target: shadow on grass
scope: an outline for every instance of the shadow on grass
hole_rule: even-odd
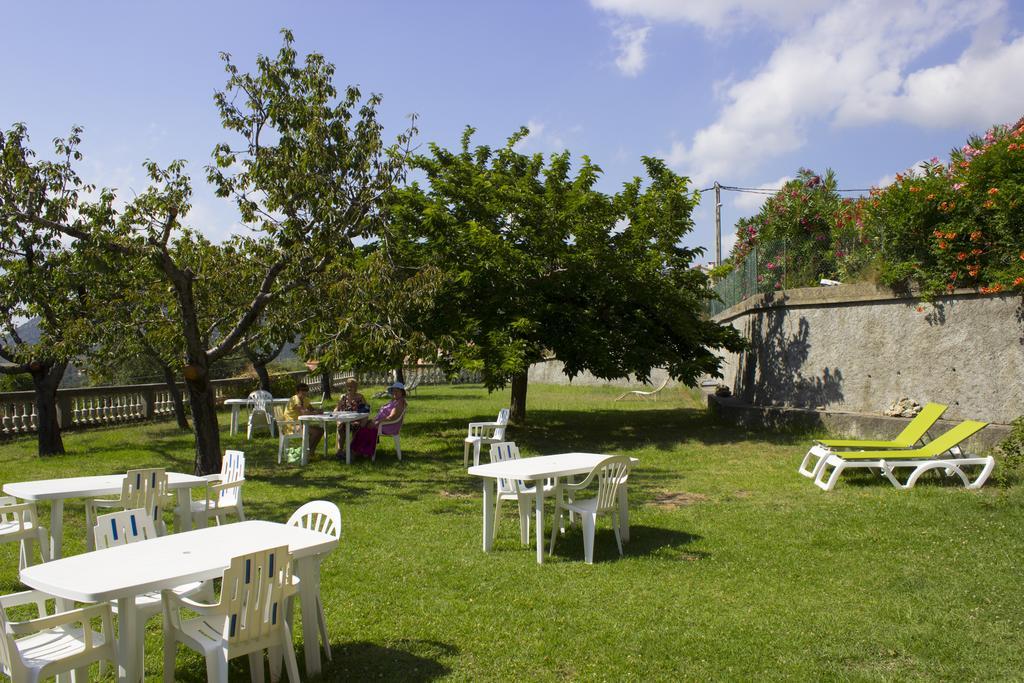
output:
[[[630,525],[630,541],[623,544],[624,557],[666,554],[666,551],[681,551],[691,544],[703,540],[700,536],[676,530],[642,525]],[[581,560],[584,556],[582,529],[578,523],[559,536],[556,542],[554,556],[568,560]],[[618,559],[618,553],[613,530],[608,527],[599,527],[596,531],[594,543],[594,562]],[[682,559],[697,560],[709,558],[710,554],[703,551],[687,551],[682,554]],[[549,546],[550,536],[545,538],[545,553]]]
[[[451,673],[451,669],[439,660],[455,657],[459,652],[458,648],[450,644],[433,640],[403,639],[386,646],[371,642],[361,641],[342,643],[332,643],[333,661],[325,663],[322,680],[361,680],[376,679],[430,682]]]

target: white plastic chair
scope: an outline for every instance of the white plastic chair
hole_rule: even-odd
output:
[[[44,679],[71,672],[76,683],[89,682],[88,668],[93,662],[102,662],[109,661],[116,666],[115,643],[110,604],[102,603],[51,615],[47,613],[46,602],[51,597],[42,592],[31,590],[0,597],[0,673],[9,677],[16,683],[34,683]],[[32,604],[36,606],[38,617],[24,621],[9,621],[6,609]],[[100,619],[101,629],[98,633],[92,629],[91,620]]]
[[[497,478],[497,493],[495,501],[494,523],[492,529],[492,544],[496,536],[502,500],[512,500],[517,501],[519,515],[521,544],[529,544],[530,534],[530,518],[531,508],[535,505],[536,486],[528,487],[522,481],[504,478]],[[513,442],[501,442],[490,445],[490,459],[492,463],[520,459],[520,454],[517,445]],[[555,488],[552,482],[546,482],[542,485],[544,491],[548,492]]]
[[[406,407],[398,416],[388,421],[381,421],[378,425],[377,439],[379,443],[382,436],[389,436],[393,439],[396,455],[399,462],[402,458],[400,443],[400,431],[392,435],[383,435],[382,428],[386,425],[399,424],[399,431],[404,421],[404,417],[408,408]],[[377,451],[375,449],[370,461],[375,461]]]
[[[271,415],[271,408],[273,405],[273,397],[270,392],[263,390],[257,390],[249,393],[247,406],[249,413],[247,431],[247,440],[251,438],[256,417],[258,416],[265,420],[272,436],[275,434],[274,420]]]
[[[479,465],[480,453],[482,445],[503,442],[510,415],[509,409],[505,408],[499,411],[496,421],[490,422],[473,422],[469,423],[467,436],[464,441],[464,466],[468,466],[469,454],[471,447],[473,451],[473,460],[474,466]]]
[[[197,602],[168,590],[163,590],[164,636],[164,683],[174,683],[176,650],[179,642],[194,650],[203,653],[206,659],[208,682],[228,683],[228,660],[244,655],[249,656],[252,681],[263,681],[263,650],[279,648],[283,652],[289,681],[296,683],[300,680],[291,632],[285,617],[287,604],[297,592],[292,580],[292,568],[287,546],[279,546],[233,558],[223,575],[219,602],[211,604]],[[182,620],[181,609],[197,613],[198,617]]]
[[[284,406],[274,405],[274,411],[279,441],[278,456],[278,464],[281,464],[284,453],[290,442],[297,441],[301,444],[302,439],[301,424],[298,420],[289,420],[285,415],[285,410]]]
[[[653,398],[654,400],[658,400],[658,394],[666,388],[669,381],[667,377],[657,388],[652,391],[645,391],[639,390],[627,391],[616,398],[615,401],[618,401],[630,396],[634,396],[640,399],[645,400]]]
[[[293,513],[287,522],[288,526],[294,526],[312,530],[328,535],[336,539],[340,538],[342,529],[341,514],[337,506],[329,501],[317,500],[306,503]],[[303,615],[304,623],[304,634],[313,633],[310,623],[310,616],[316,619],[320,642],[327,660],[332,660],[332,654],[326,626],[326,621],[319,589],[316,593],[316,615]],[[291,625],[291,605],[289,605],[288,618]],[[305,581],[314,578],[303,576]]]
[[[97,550],[139,542],[157,537],[155,525],[145,510],[138,508],[98,516],[94,529],[95,545]],[[158,590],[136,595],[135,602],[140,625],[161,612],[161,595]],[[212,582],[205,584],[199,581],[184,584],[173,589],[177,595],[192,596],[199,594],[212,595]],[[139,647],[144,647],[144,638],[139,638]],[[116,601],[112,605],[112,611],[117,614]]]
[[[166,525],[163,518],[164,506],[172,503],[166,472],[163,468],[129,469],[123,482],[121,497],[113,500],[101,499],[85,500],[87,539],[87,550],[95,549],[93,528],[99,509],[118,509],[127,510],[141,508],[147,511],[154,523],[157,535],[166,535]]]
[[[37,510],[35,502],[25,502],[19,503],[15,498],[7,496],[0,496],[0,542],[20,542],[19,557],[19,570],[31,565],[34,560],[33,543],[38,542],[42,561],[46,562],[50,560],[49,549],[49,539],[47,529],[39,525]]]
[[[197,527],[202,528],[208,526],[210,516],[214,517],[218,525],[224,522],[229,514],[237,514],[239,521],[245,521],[242,499],[242,488],[245,481],[245,453],[237,450],[226,450],[222,462],[222,469],[220,475],[211,475],[205,491],[205,496],[202,500],[190,501],[191,513]],[[180,528],[180,520],[176,528]]]
[[[593,564],[593,549],[597,516],[603,514],[611,515],[620,557],[623,553],[621,538],[618,499],[619,487],[626,483],[631,465],[629,456],[610,456],[597,464],[584,480],[576,484],[561,484],[556,495],[555,519],[559,521],[562,509],[581,514],[583,530],[585,561],[589,564]],[[589,486],[596,477],[598,488],[596,497],[580,500],[574,499],[575,493]],[[553,553],[556,539],[561,525],[555,522],[552,526],[549,554]],[[565,501],[562,496],[564,492],[572,497]]]

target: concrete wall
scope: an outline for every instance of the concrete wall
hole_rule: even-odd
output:
[[[1006,424],[1024,413],[1024,307],[1020,294],[980,295],[972,290],[960,290],[932,306],[909,294],[900,295],[867,284],[787,290],[748,299],[714,317],[737,328],[752,345],[748,352],[727,355],[723,371],[735,396],[755,406],[781,406],[863,413],[881,413],[895,400],[905,395],[922,403],[933,401],[950,405],[944,417],[955,420],[971,418]]]
[[[529,383],[568,385],[570,381],[563,371],[564,366],[561,361],[551,360],[531,365],[528,375]],[[641,387],[640,383],[633,377],[615,380],[607,380],[596,377],[588,372],[584,372],[572,379],[571,384],[585,386],[596,386]],[[656,388],[668,377],[665,369],[652,369],[651,382],[646,388],[650,389]],[[667,386],[672,387],[680,384],[676,381],[670,379]]]

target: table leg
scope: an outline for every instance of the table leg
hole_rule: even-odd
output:
[[[544,534],[543,514],[544,504],[543,479],[539,479],[534,482],[536,492],[535,495],[536,507],[535,524],[536,548],[537,564],[543,564]]]
[[[619,520],[620,534],[622,542],[624,543],[629,541],[629,521],[628,498],[627,484],[624,483],[619,486],[618,492]]]
[[[493,533],[495,520],[494,515],[494,507],[496,495],[495,482],[492,478],[483,477],[483,548],[484,552],[490,552],[493,548]]]
[[[237,434],[238,426],[238,421],[240,409],[239,405],[232,405],[232,407],[230,426],[229,432],[231,436],[235,436]]]
[[[301,465],[306,466],[308,463],[308,448],[309,442],[308,423],[303,421],[302,426],[302,446]]]
[[[138,615],[135,608],[135,599],[133,595],[125,598],[118,598],[117,654],[118,664],[118,680],[136,683],[142,680],[142,674],[139,655],[142,642],[139,638],[139,624]]]
[[[181,528],[175,528],[175,533],[180,533],[184,531],[189,531],[193,529],[193,522],[191,512],[191,489],[187,487],[177,489],[177,505],[176,518]]]
[[[317,597],[319,593],[319,556],[312,556],[295,560],[295,570],[300,579],[299,595],[303,624],[305,665],[307,676],[313,676],[320,673],[321,667],[319,639],[324,637],[325,645],[330,647],[326,640],[326,631],[319,623],[319,611],[317,605]]]
[[[63,499],[55,499],[51,501],[50,520],[50,527],[51,541],[50,556],[53,560],[62,558],[63,518]]]
[[[345,427],[345,440],[346,462],[347,465],[351,465],[351,443],[350,428],[351,422],[346,420]]]

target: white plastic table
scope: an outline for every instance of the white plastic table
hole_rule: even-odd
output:
[[[337,539],[317,531],[266,521],[247,521],[201,529],[108,548],[28,567],[21,571],[20,578],[24,584],[65,600],[91,603],[118,600],[118,680],[135,683],[142,680],[143,671],[140,653],[145,624],[139,621],[134,597],[151,591],[167,589],[189,582],[219,578],[233,557],[286,544],[294,560],[294,572],[300,577],[299,596],[304,621],[314,625],[319,584],[320,558],[338,545]],[[305,645],[306,674],[312,676],[320,671],[320,652],[316,626],[306,626],[304,632],[313,639]]]
[[[229,434],[233,436],[237,434],[240,409],[245,406],[249,405],[250,399],[242,399],[226,399],[223,404],[232,408]],[[288,398],[275,398],[269,401],[272,405],[287,405],[290,399]],[[270,415],[271,421],[272,426],[273,424],[274,415]],[[274,428],[271,427],[272,433]]]
[[[7,483],[2,487],[5,493],[20,499],[32,501],[48,501],[51,505],[50,517],[51,557],[55,559],[62,557],[63,520],[63,503],[67,499],[120,495],[125,474],[115,474]],[[191,487],[206,487],[207,478],[174,472],[167,472],[169,489],[177,491],[177,513],[185,528],[178,531],[191,529]]]
[[[351,465],[351,453],[350,424],[356,421],[370,418],[369,413],[344,411],[342,412],[327,412],[318,414],[300,415],[298,419],[302,425],[302,465],[308,464],[308,446],[309,438],[308,429],[309,425],[319,423],[324,430],[323,440],[325,458],[328,454],[328,440],[327,423],[345,424],[345,439],[346,463]],[[337,443],[337,450],[341,447],[339,434],[339,443]]]
[[[495,485],[497,477],[535,482],[537,492],[535,499],[535,527],[537,564],[543,564],[544,528],[543,521],[544,497],[543,484],[544,480],[587,474],[609,454],[577,453],[560,454],[525,458],[474,466],[468,469],[468,474],[483,478],[483,550],[488,553],[493,547],[494,506],[496,494]],[[627,484],[618,488],[618,497],[621,539],[624,543],[629,540],[629,523],[627,495]],[[633,464],[640,461],[635,458],[630,458]]]

